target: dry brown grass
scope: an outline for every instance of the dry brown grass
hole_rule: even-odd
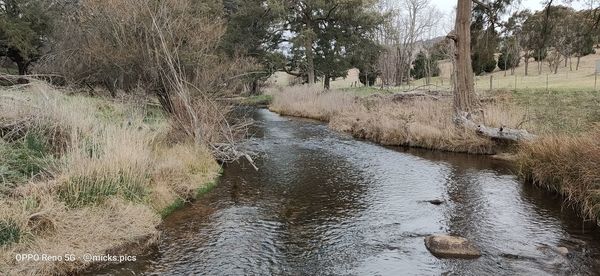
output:
[[[269,108],[273,111],[285,115],[309,118],[325,121],[331,120],[335,115],[345,111],[351,110],[358,107],[355,103],[355,96],[339,91],[334,91],[324,92],[319,86],[294,86],[268,92],[273,95],[273,101]]]
[[[16,254],[46,254],[52,256],[64,256],[69,253],[80,257],[85,254],[104,255],[107,251],[116,249],[122,245],[139,241],[150,243],[155,241],[158,234],[156,227],[160,222],[160,217],[150,208],[142,204],[136,204],[116,198],[105,201],[100,205],[74,209],[70,209],[63,203],[50,196],[36,195],[41,197],[37,206],[25,206],[22,200],[9,202],[3,201],[0,216],[4,217],[10,216],[18,220],[23,229],[28,229],[26,238],[19,243],[0,250],[0,271],[6,275],[66,275],[85,268],[90,264],[80,259],[73,261],[48,262],[23,261],[17,262],[15,258]]]
[[[18,231],[19,239],[4,245],[0,244],[0,274],[19,275],[37,275],[66,274],[83,269],[91,264],[80,261],[70,262],[16,262],[15,253],[35,253],[62,256],[72,253],[80,258],[84,254],[104,254],[126,244],[141,242],[152,242],[158,233],[156,227],[160,222],[160,213],[176,201],[184,201],[195,196],[195,191],[202,188],[218,174],[219,167],[206,147],[189,141],[179,141],[175,143],[168,138],[172,131],[166,119],[153,121],[147,119],[141,109],[127,102],[117,102],[80,96],[68,96],[40,82],[27,86],[3,91],[0,95],[0,125],[18,129],[10,139],[17,139],[25,133],[43,129],[44,138],[62,146],[51,154],[44,169],[49,173],[41,177],[34,177],[9,187],[16,187],[9,194],[0,195],[0,221],[12,223]]]
[[[548,135],[521,146],[518,157],[520,171],[522,175],[537,185],[560,193],[565,196],[565,200],[580,207],[584,216],[594,219],[600,219],[600,172],[599,168],[600,160],[600,126],[596,126],[592,131],[583,134],[575,135],[562,134],[558,135]]]
[[[323,92],[316,88],[300,87],[286,89],[275,93],[270,109],[281,114],[286,115],[312,118],[329,122],[331,127],[336,130],[350,133],[356,137],[371,140],[381,144],[417,147],[457,152],[484,154],[495,153],[496,149],[494,142],[478,135],[471,130],[466,130],[456,126],[452,120],[453,112],[450,99],[442,98],[438,100],[428,99],[417,99],[394,102],[387,96],[362,98],[356,97],[350,93],[337,91]],[[484,107],[484,123],[489,126],[522,127],[525,115],[508,103],[495,102]]]

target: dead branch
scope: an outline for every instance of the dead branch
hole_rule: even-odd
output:
[[[523,129],[514,129],[503,127],[498,128],[488,127],[482,124],[478,124],[474,122],[472,117],[470,113],[463,113],[455,118],[455,123],[469,129],[475,130],[478,134],[492,139],[516,142],[528,141],[536,138],[536,136]]]

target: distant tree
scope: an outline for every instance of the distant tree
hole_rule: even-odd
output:
[[[378,1],[374,0],[312,0],[300,1],[278,0],[281,5],[277,6],[284,14],[281,26],[290,38],[285,41],[291,44],[291,53],[288,64],[284,69],[288,73],[298,76],[305,76],[309,85],[314,84],[318,75],[327,79],[325,86],[329,82],[329,79],[345,75],[349,67],[357,49],[356,45],[363,45],[367,42],[375,40],[374,36],[377,29],[384,21],[384,16],[372,7]],[[296,69],[300,72],[292,72]]]
[[[472,20],[470,28],[471,34],[471,43],[472,65],[474,73],[478,75],[486,72],[488,73],[493,72],[496,67],[495,53],[498,49],[500,38],[496,29],[499,23],[500,15],[504,13],[508,5],[512,1],[508,0],[490,0],[486,1],[477,1],[480,3],[473,8],[472,16]]]
[[[0,5],[0,56],[6,56],[17,65],[19,74],[23,75],[28,73],[30,65],[41,57],[43,48],[46,44],[51,28],[51,21],[52,17],[49,13],[51,9],[49,3],[43,0],[3,0]]]
[[[494,56],[495,52],[495,48],[489,47],[491,48],[484,47],[478,48],[478,50],[474,50],[472,54],[472,70],[476,75],[480,75],[484,73],[490,73],[494,71],[497,65],[497,62]]]
[[[380,56],[383,51],[383,47],[373,40],[363,40],[362,42],[351,46],[349,49],[350,53],[352,53],[351,62],[351,66],[359,69],[359,81],[364,85],[369,86],[373,86],[377,78],[381,73],[378,66],[378,61]]]
[[[264,81],[281,67],[283,59],[279,54],[275,52],[277,43],[282,40],[282,32],[274,32],[272,26],[279,18],[280,14],[274,9],[265,4],[265,0],[224,0],[225,16],[227,20],[226,31],[221,42],[221,46],[228,56],[233,57],[243,56],[252,58],[262,66],[261,70],[249,73],[246,78],[251,85],[251,94],[257,94],[260,83]]]
[[[580,20],[576,17],[576,13],[573,8],[564,6],[554,6],[551,16],[553,26],[553,30],[550,35],[549,46],[551,46],[553,50],[552,57],[547,59],[550,63],[552,71],[556,74],[561,61],[564,61],[565,67],[566,67],[571,56],[573,55],[578,32],[577,27],[577,21]]]
[[[502,25],[501,54],[498,59],[498,67],[506,72],[509,68],[511,70],[511,74],[514,74],[514,70],[520,64],[521,55],[524,58],[527,66],[530,56],[530,51],[524,48],[523,40],[527,39],[523,30],[524,22],[530,14],[527,12],[516,12]]]
[[[501,50],[501,53],[498,59],[498,66],[501,70],[505,71],[511,69],[509,70],[514,70],[515,68],[519,66],[520,60],[520,56],[512,50],[511,49],[509,45]]]
[[[600,1],[597,8],[580,11],[575,14],[573,18],[574,19],[573,23],[576,30],[576,34],[573,42],[574,54],[577,58],[576,67],[578,71],[581,57],[595,53],[594,44],[598,42],[599,38],[598,34],[600,31]]]
[[[437,65],[437,60],[435,55],[428,56],[424,51],[420,51],[417,55],[413,63],[411,71],[411,76],[416,79],[426,78],[431,77],[439,76],[440,71]]]

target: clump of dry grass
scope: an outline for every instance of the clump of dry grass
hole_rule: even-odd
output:
[[[126,102],[120,103],[99,98],[66,95],[41,83],[35,83],[29,86],[4,91],[0,97],[0,127],[3,131],[0,137],[5,148],[13,147],[15,142],[32,132],[40,133],[49,144],[61,146],[48,153],[50,162],[43,165],[47,175],[18,180],[6,194],[0,194],[0,226],[9,225],[0,230],[0,240],[4,241],[0,247],[0,274],[37,274],[41,275],[66,274],[83,269],[91,264],[80,261],[70,262],[16,262],[15,253],[36,253],[60,256],[70,253],[80,257],[86,253],[99,255],[114,251],[125,244],[155,241],[162,211],[175,202],[187,200],[195,195],[194,191],[202,188],[218,174],[219,167],[205,146],[190,142],[169,140],[172,129],[166,120],[148,120],[140,109]]]
[[[597,166],[600,162],[600,126],[596,126],[589,132],[577,135],[566,134],[554,135],[548,135],[522,145],[518,155],[520,172],[524,177],[537,185],[557,192],[565,196],[567,202],[578,205],[586,217],[598,220],[600,216],[600,171]]]
[[[210,151],[204,147],[192,144],[183,144],[167,148],[163,148],[158,151],[158,159],[152,174],[152,186],[151,203],[155,210],[160,211],[168,207],[179,199],[187,199],[195,197],[197,191],[201,189],[216,177],[219,170],[218,164],[212,160]]]
[[[274,95],[273,100],[269,108],[273,111],[283,115],[295,116],[300,117],[310,118],[318,120],[329,121],[334,116],[344,111],[349,111],[357,107],[355,96],[339,91],[325,91],[316,86],[292,86],[276,92],[270,92]]]
[[[479,154],[491,154],[496,152],[496,143],[487,138],[477,135],[474,131],[458,127],[453,121],[453,111],[450,99],[419,98],[396,101],[387,96],[360,98],[349,93],[340,91],[322,92],[317,89],[299,86],[286,89],[275,94],[270,109],[281,114],[295,116],[312,118],[329,122],[331,127],[336,130],[350,133],[355,137],[371,140],[381,144],[388,145],[408,146],[457,152],[463,152]],[[483,108],[483,123],[488,126],[522,127],[526,117],[511,105],[507,103],[486,104]]]

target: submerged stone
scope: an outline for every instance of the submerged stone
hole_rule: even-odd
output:
[[[437,235],[430,235],[425,238],[425,245],[428,250],[435,256],[441,258],[463,258],[468,259],[477,258],[481,256],[480,250],[476,247],[468,240],[464,238],[456,236],[444,235],[439,234]]]
[[[428,202],[435,205],[440,205],[444,203],[445,201],[441,199],[432,199],[434,200],[430,200],[426,201]]]

